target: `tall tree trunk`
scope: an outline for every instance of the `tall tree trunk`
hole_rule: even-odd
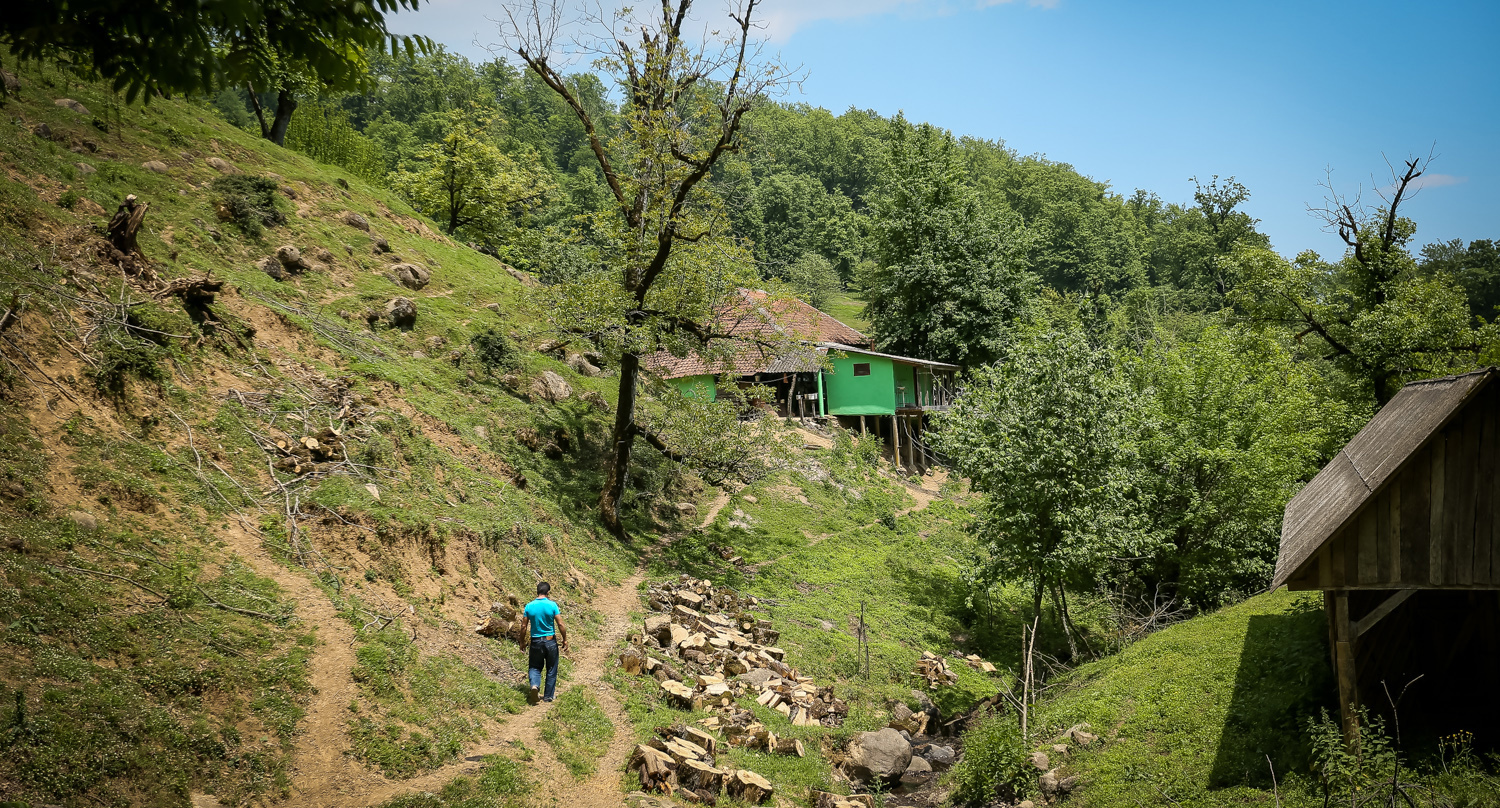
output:
[[[288,89],[279,90],[274,120],[266,137],[278,146],[284,145],[286,132],[293,113],[298,106],[298,102]]]
[[[1054,604],[1069,647],[1071,657],[1074,661],[1080,656],[1069,618],[1060,593],[1062,583],[1058,583],[1051,588],[1051,592]]]
[[[628,476],[634,439],[638,433],[634,419],[640,363],[639,355],[627,353],[622,356],[620,367],[620,378],[615,422],[612,434],[611,460],[607,478],[599,503],[602,518],[607,528],[618,537],[624,538],[624,531],[620,514],[620,506]]]
[[[270,129],[266,121],[263,108],[260,102],[258,95],[253,86],[247,83],[245,87],[260,127],[262,137],[266,139],[270,139]]]

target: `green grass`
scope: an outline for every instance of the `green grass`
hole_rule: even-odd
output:
[[[391,777],[407,778],[442,765],[459,757],[466,746],[487,736],[482,718],[496,719],[519,710],[524,701],[519,692],[450,657],[421,654],[401,630],[392,628],[368,634],[356,653],[357,663],[352,673],[368,703],[351,719],[350,734],[356,755]]]
[[[842,292],[832,297],[827,309],[828,313],[838,320],[862,332],[868,332],[869,324],[863,315],[865,301],[856,296],[854,292]]]
[[[383,803],[379,808],[532,808],[540,803],[534,798],[535,784],[521,763],[504,756],[493,755],[485,758],[485,768],[476,779],[462,776],[449,780],[438,793],[424,793],[404,795]]]
[[[1158,803],[1164,797],[1184,806],[1226,806],[1269,804],[1273,797],[1269,761],[1275,768],[1286,805],[1303,804],[1313,798],[1307,784],[1308,746],[1302,729],[1306,720],[1328,705],[1332,695],[1324,615],[1316,595],[1278,591],[1181,623],[1151,636],[1104,660],[1083,666],[1061,681],[1035,718],[1043,741],[1077,723],[1087,722],[1106,739],[1101,748],[1079,754],[1065,765],[1089,784],[1073,798],[1081,806],[1131,805],[1136,800]]]
[[[580,687],[574,687],[556,698],[545,719],[539,726],[540,736],[551,746],[557,758],[575,778],[582,778],[594,773],[598,761],[608,749],[614,735],[614,727],[609,717],[594,699]]]

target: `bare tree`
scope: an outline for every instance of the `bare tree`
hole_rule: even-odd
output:
[[[704,264],[740,261],[725,235],[724,215],[706,183],[719,159],[740,149],[744,116],[770,93],[794,81],[793,73],[774,59],[765,58],[754,18],[760,0],[741,0],[728,12],[727,34],[706,26],[701,36],[690,41],[683,28],[690,23],[692,0],[662,0],[658,9],[639,14],[629,9],[608,13],[597,6],[572,18],[559,0],[518,0],[503,5],[497,22],[501,42],[494,49],[517,56],[568,105],[581,124],[614,200],[614,236],[621,246],[606,280],[577,295],[592,300],[594,334],[605,333],[620,353],[618,398],[607,480],[599,501],[602,519],[615,535],[623,535],[620,507],[636,437],[641,433],[635,416],[642,358],[670,344],[680,349],[685,334],[705,346],[712,337],[714,309],[734,288],[719,281],[731,273],[704,272]],[[621,116],[614,122],[601,121],[583,104],[563,72],[572,58],[588,58],[615,79],[623,94]]]

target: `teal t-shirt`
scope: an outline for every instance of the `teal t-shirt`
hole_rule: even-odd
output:
[[[560,612],[559,607],[551,600],[543,596],[539,596],[524,607],[524,615],[530,620],[531,628],[531,634],[533,638],[545,638],[553,636],[555,632],[554,619]]]

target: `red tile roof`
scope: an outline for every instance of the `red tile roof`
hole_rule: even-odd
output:
[[[796,298],[776,298],[761,290],[739,289],[738,293],[716,318],[717,331],[741,338],[724,356],[704,357],[694,354],[679,358],[664,350],[642,359],[643,368],[661,378],[670,379],[698,375],[748,375],[784,365],[789,361],[799,366],[809,363],[808,357],[790,355],[804,353],[783,347],[788,343],[832,343],[860,347],[869,345],[869,337]]]

